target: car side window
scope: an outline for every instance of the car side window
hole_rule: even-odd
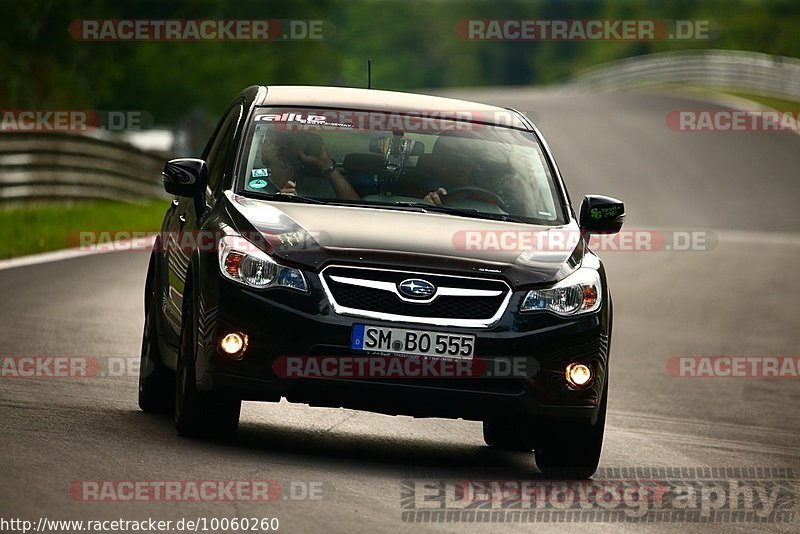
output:
[[[229,166],[235,148],[235,131],[242,114],[243,109],[241,104],[237,103],[230,109],[222,120],[205,150],[203,156],[207,163],[209,169],[208,190],[213,194],[223,180],[225,173]]]

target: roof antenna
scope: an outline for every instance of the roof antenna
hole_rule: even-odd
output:
[[[370,89],[372,88],[371,83],[371,74],[372,60],[370,59],[368,59],[368,89]]]

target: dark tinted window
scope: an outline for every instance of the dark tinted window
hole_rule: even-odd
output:
[[[235,104],[228,112],[222,120],[208,145],[204,154],[204,158],[209,166],[209,180],[208,187],[211,192],[216,191],[232,161],[233,152],[236,150],[235,141],[235,131],[242,114],[242,108],[241,104]]]
[[[273,195],[292,181],[298,194],[324,201],[338,198],[329,179],[308,161],[309,157],[327,154],[364,204],[430,203],[429,193],[443,189],[448,198],[447,207],[492,215],[510,215],[533,223],[550,225],[563,224],[565,218],[557,187],[543,149],[532,133],[518,129],[467,121],[443,115],[429,118],[410,114],[340,110],[260,108],[255,115],[249,136],[242,190]]]

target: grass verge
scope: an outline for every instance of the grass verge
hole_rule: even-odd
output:
[[[4,259],[14,257],[61,249],[77,245],[76,235],[83,231],[158,231],[169,204],[169,200],[154,200],[136,204],[107,201],[35,205],[0,210],[0,258]]]
[[[767,107],[783,112],[792,112],[796,116],[800,108],[800,103],[771,97],[746,93],[730,91],[724,91],[725,93],[752,101]]]

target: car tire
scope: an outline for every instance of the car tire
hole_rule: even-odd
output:
[[[545,438],[535,450],[535,458],[538,469],[549,479],[570,480],[589,479],[596,471],[599,463],[602,447],[606,417],[607,401],[607,382],[595,424],[587,423],[566,427],[551,428],[547,433],[552,438]]]
[[[143,331],[138,386],[138,404],[143,411],[153,413],[169,413],[172,409],[175,374],[163,364],[158,342],[156,293],[151,279],[147,286],[147,301]]]
[[[196,386],[195,366],[197,347],[196,338],[198,329],[196,308],[190,286],[187,284],[184,296],[181,333],[176,376],[174,410],[174,419],[177,432],[182,436],[223,439],[236,433],[240,416],[241,400],[199,391]]]
[[[535,447],[534,437],[529,429],[531,425],[530,421],[518,420],[487,420],[483,422],[483,435],[485,443],[492,448],[503,450],[521,452],[531,452]]]

